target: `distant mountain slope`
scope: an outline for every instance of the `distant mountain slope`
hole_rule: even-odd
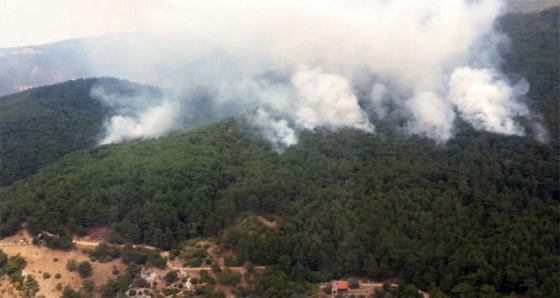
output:
[[[139,33],[137,34],[117,34],[93,38],[77,39],[43,45],[0,49],[0,95],[10,94],[27,88],[61,82],[71,79],[95,76],[112,76],[163,87],[180,86],[189,89],[219,77],[226,79],[239,76],[243,67],[242,62],[233,54],[221,51],[202,44],[175,44],[166,42],[155,37]],[[511,50],[502,51],[505,72],[515,80],[526,77],[531,85],[529,96],[531,102],[532,110],[543,115],[545,126],[552,133],[553,139],[557,139],[559,123],[557,114],[558,108],[558,67],[559,55],[558,7],[543,11],[524,14],[513,13],[506,15],[499,20],[499,26],[511,39]],[[536,3],[552,3],[548,1],[510,1],[511,5],[531,7]],[[145,44],[150,44],[151,51],[145,53],[142,49]]]
[[[163,87],[175,84],[184,85],[198,85],[202,79],[208,76],[207,71],[214,71],[219,74],[213,73],[213,79],[220,75],[228,75],[235,74],[234,67],[242,67],[231,61],[232,57],[222,51],[207,49],[204,44],[188,45],[188,47],[176,41],[163,41],[149,34],[136,33],[116,34],[97,37],[72,39],[49,44],[10,48],[0,48],[0,96],[17,92],[33,87],[54,84],[73,79],[91,77],[116,77]],[[145,44],[150,44],[150,51],[145,51]],[[223,67],[227,65],[228,69],[224,71]]]
[[[551,134],[553,140],[558,140],[560,132],[560,69],[559,65],[560,57],[560,6],[537,13],[517,14],[509,14],[501,19],[499,25],[502,29],[511,38],[511,45],[508,50],[503,53],[504,59],[503,67],[506,74],[513,79],[526,78],[531,86],[527,96],[531,110],[543,116],[545,126]]]
[[[45,45],[0,49],[0,96],[25,90],[34,87],[53,84],[77,78],[91,77],[91,65],[81,40],[71,40]]]
[[[556,0],[507,0],[507,8],[508,12],[517,13],[523,13],[538,12],[556,6],[560,6],[560,2]]]
[[[64,155],[76,150],[96,145],[102,132],[103,120],[111,115],[111,108],[103,105],[99,100],[90,97],[91,87],[95,84],[103,85],[106,89],[117,88],[125,93],[136,92],[138,88],[146,88],[126,81],[108,78],[94,79],[80,79],[50,86],[40,87],[0,98],[0,186],[4,186],[36,172],[40,168]]]

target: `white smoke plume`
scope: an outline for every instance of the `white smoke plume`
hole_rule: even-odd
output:
[[[297,143],[297,132],[303,129],[352,127],[374,133],[373,119],[405,118],[402,128],[406,133],[422,135],[442,143],[453,137],[455,120],[460,116],[477,129],[522,136],[525,132],[515,119],[531,114],[520,100],[526,91],[511,85],[500,73],[497,46],[505,38],[493,30],[494,24],[504,10],[504,0],[352,0],[314,0],[212,1],[194,0],[190,1],[165,1],[156,9],[146,13],[144,30],[157,41],[157,46],[148,45],[149,38],[141,39],[143,44],[132,47],[143,53],[141,61],[134,61],[128,56],[117,69],[122,78],[127,69],[134,75],[134,69],[155,70],[160,66],[166,70],[159,73],[158,81],[181,96],[169,96],[169,101],[156,103],[131,116],[122,115],[111,120],[107,129],[110,134],[103,142],[117,142],[131,138],[156,136],[178,126],[172,122],[180,118],[176,113],[205,114],[212,118],[254,110],[252,121],[276,147],[289,146]],[[192,97],[193,88],[209,89],[212,95],[202,100]]]
[[[512,135],[521,135],[524,133],[522,128],[514,122],[514,117],[519,116],[525,116],[529,114],[527,107],[523,104],[515,101],[514,89],[504,81],[497,79],[495,74],[491,70],[485,69],[473,69],[464,67],[457,69],[452,73],[449,84],[450,91],[449,93],[451,102],[455,104],[460,116],[478,129]]]
[[[274,149],[281,152],[285,148],[297,144],[297,139],[296,132],[290,127],[285,119],[277,120],[272,117],[267,111],[259,107],[249,119],[257,126],[264,137],[267,140],[271,143]]]
[[[172,102],[165,101],[162,105],[151,107],[137,115],[133,116],[123,116],[121,115],[113,116],[110,120],[106,137],[99,144],[106,144],[122,142],[123,141],[138,138],[150,138],[160,136],[167,132],[174,127],[177,116],[176,112],[176,108]]]
[[[422,91],[420,92],[416,92],[414,96],[408,99],[407,98],[406,107],[412,114],[412,120],[408,123],[407,128],[409,132],[426,136],[439,142],[444,142],[452,136],[453,124],[455,118],[455,114],[449,103],[440,95],[432,91]]]
[[[373,132],[373,125],[369,123],[367,116],[361,109],[358,103],[358,100],[351,87],[349,82],[345,77],[335,74],[325,74],[320,67],[313,69],[308,69],[306,66],[298,68],[291,81],[297,91],[298,96],[297,103],[297,108],[295,112],[296,123],[307,129],[312,129],[319,126],[328,126],[336,128],[345,126],[358,128],[369,132]]]
[[[129,97],[107,91],[102,87],[98,85],[92,88],[91,92],[91,96],[101,101],[106,105],[114,109],[118,114],[111,117],[106,125],[106,131],[99,144],[110,144],[138,138],[149,138],[161,136],[170,130],[176,127],[179,114],[179,109],[176,102],[164,99],[156,102],[153,97],[147,97],[140,95]]]

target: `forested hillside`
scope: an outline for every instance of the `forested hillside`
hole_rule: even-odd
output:
[[[71,234],[84,235],[89,227],[107,226],[111,228],[110,241],[118,243],[143,243],[165,249],[177,248],[193,237],[213,237],[235,252],[235,262],[239,265],[247,261],[268,267],[255,281],[258,296],[290,296],[305,291],[305,284],[353,275],[382,280],[395,277],[429,292],[433,296],[473,297],[517,294],[532,297],[560,297],[560,237],[558,123],[558,8],[538,14],[507,16],[502,22],[503,27],[512,37],[512,49],[505,57],[507,73],[514,79],[527,78],[532,85],[528,98],[533,110],[542,114],[545,125],[552,134],[552,142],[544,145],[530,137],[509,136],[477,131],[466,123],[457,123],[457,135],[444,145],[416,136],[404,138],[386,123],[376,122],[376,134],[351,129],[303,131],[299,136],[299,142],[278,155],[244,118],[231,118],[186,132],[178,132],[156,139],[85,148],[94,144],[102,122],[103,106],[88,98],[92,80],[84,80],[31,90],[1,99],[2,182],[11,185],[0,188],[0,238],[12,234],[25,222],[30,233],[45,231],[62,236],[53,240],[62,246],[71,242]],[[275,227],[253,225],[249,219],[259,215],[275,221]],[[37,174],[14,181],[39,169]],[[38,157],[25,165],[30,156]],[[64,105],[60,98],[70,99]]]
[[[503,67],[508,77],[517,80],[525,77],[530,84],[530,89],[527,96],[530,107],[538,116],[543,116],[545,127],[550,132],[551,138],[557,142],[560,132],[559,112],[560,108],[560,70],[559,66],[560,56],[560,29],[560,6],[539,13],[521,14],[510,14],[503,17],[499,24],[503,31],[509,36],[511,43],[508,49],[504,51],[504,58]]]
[[[109,78],[95,78],[93,79],[79,79],[55,85],[35,88],[16,94],[0,97],[0,186],[5,186],[17,180],[34,173],[43,166],[71,152],[84,148],[96,145],[102,132],[102,123],[111,115],[112,109],[96,99],[89,96],[93,84],[99,84],[110,90],[118,91],[124,94],[133,94],[140,89],[150,89],[127,81]]]
[[[140,90],[157,92],[146,86],[141,86],[122,80],[103,78],[105,79],[80,79],[50,86],[41,87],[8,96],[0,97],[0,186],[4,186],[35,172],[43,165],[73,151],[95,145],[99,140],[102,129],[102,122],[107,119],[111,112],[109,107],[105,107],[97,100],[93,100],[90,96],[91,86],[97,82],[106,86],[108,91],[119,88],[123,94],[131,95]],[[558,20],[560,16],[560,8],[553,8],[540,13],[528,14],[509,14],[500,20],[499,27],[511,38],[511,46],[503,52],[504,58],[503,66],[508,76],[515,80],[526,78],[531,86],[527,98],[532,110],[544,124],[553,141],[557,142],[560,124],[558,114],[559,109],[560,79],[558,66],[560,45]],[[201,117],[198,113],[191,116],[197,119]]]
[[[112,240],[119,242],[145,243],[168,249],[187,239],[198,236],[215,236],[228,230],[226,243],[237,251],[239,262],[249,260],[256,264],[275,264],[285,254],[298,273],[285,278],[286,284],[275,286],[278,291],[289,291],[289,279],[318,281],[347,274],[367,275],[379,278],[397,276],[426,290],[438,288],[451,295],[479,295],[488,291],[529,293],[533,295],[557,295],[559,243],[557,228],[559,223],[557,153],[552,147],[524,138],[503,136],[466,130],[445,146],[438,146],[427,140],[418,138],[402,140],[385,131],[375,135],[345,129],[334,134],[325,132],[305,133],[300,143],[280,155],[276,154],[241,122],[229,119],[210,126],[156,140],[134,142],[79,151],[48,166],[37,174],[2,190],[1,235],[12,234],[22,221],[26,221],[28,229],[35,233],[42,230],[60,234],[73,233],[81,234],[90,226],[110,225],[113,231]],[[278,228],[256,232],[237,224],[249,213],[278,217]]]

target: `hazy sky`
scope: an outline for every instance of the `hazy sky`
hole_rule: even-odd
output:
[[[195,0],[185,1],[173,0],[40,0],[0,0],[0,48],[42,44],[79,37],[95,36],[110,33],[139,31],[159,27],[158,23],[170,21],[165,17],[171,12],[176,12],[177,8],[188,6],[194,3],[205,3],[206,7],[214,5]],[[250,5],[251,1],[242,1],[229,3]],[[235,5],[226,9],[235,9]]]
[[[122,32],[149,31],[150,42],[132,40],[110,53],[93,51],[89,57],[90,62],[103,70],[108,65],[118,64],[118,77],[130,78],[142,68],[151,72],[200,56],[203,61],[221,61],[210,56],[217,50],[224,51],[228,64],[194,63],[206,77],[205,83],[213,82],[218,93],[234,95],[217,101],[242,105],[241,99],[246,99],[245,111],[265,106],[271,110],[262,110],[255,119],[263,130],[269,130],[268,136],[286,139],[282,141],[270,140],[276,144],[294,145],[294,137],[300,129],[352,127],[366,131],[375,131],[367,115],[373,113],[380,119],[387,117],[407,117],[405,128],[408,133],[426,136],[442,143],[454,136],[454,120],[460,116],[476,128],[506,134],[524,135],[523,128],[516,123],[516,117],[530,114],[527,108],[520,100],[529,87],[508,80],[499,71],[497,46],[506,39],[493,28],[497,18],[504,13],[505,0],[179,0],[0,0],[0,48],[47,43],[66,39]],[[120,115],[112,119],[106,142],[116,142],[129,138],[157,136],[174,127],[177,107],[184,103],[172,98],[158,105],[139,111],[137,115]],[[256,73],[264,73],[270,70],[284,70],[291,78],[282,84],[263,83],[253,78]],[[224,70],[233,71],[238,67],[240,71],[230,80],[220,81]],[[179,75],[177,83],[188,85],[189,76]],[[108,55],[117,63],[100,63]],[[197,51],[196,45],[202,45],[197,56],[188,53]],[[358,102],[358,90],[361,95],[363,104]],[[251,71],[253,63],[258,72]]]
[[[163,6],[164,1],[146,0],[25,0],[0,0],[0,47],[9,47],[41,44],[78,37],[92,36],[118,32],[126,32],[142,30],[150,19],[157,15],[157,9]]]

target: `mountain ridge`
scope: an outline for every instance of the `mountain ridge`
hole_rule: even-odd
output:
[[[19,93],[0,97],[0,155],[2,170],[0,174],[0,186],[4,186],[37,171],[40,167],[66,154],[76,150],[97,145],[103,132],[103,124],[114,112],[113,108],[90,96],[92,85],[103,85],[107,88],[127,94],[133,94],[142,88],[151,92],[152,88],[117,79],[107,78],[93,78],[91,79],[79,79],[53,85],[33,88]]]

